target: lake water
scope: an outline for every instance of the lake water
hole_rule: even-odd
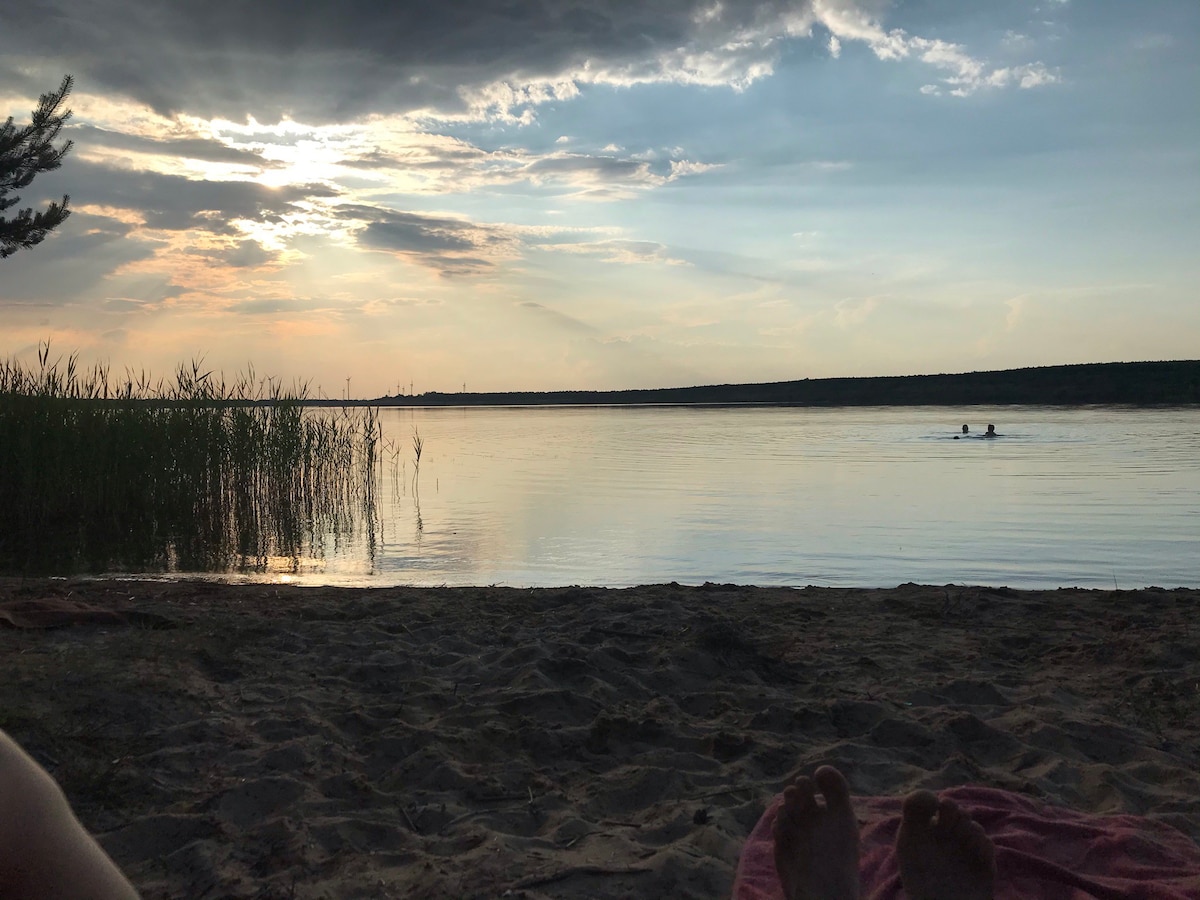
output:
[[[725,582],[771,585],[893,586],[906,581],[1044,587],[1200,586],[1200,408],[851,408],[559,407],[392,409],[382,411],[383,430],[400,452],[385,468],[376,541],[331,542],[313,557],[256,577],[336,584],[489,585],[534,586]],[[419,476],[414,487],[413,433],[424,441]],[[989,441],[980,435],[992,421],[1002,436]],[[964,420],[971,424],[971,436],[955,441]]]

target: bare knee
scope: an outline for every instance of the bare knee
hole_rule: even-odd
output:
[[[0,732],[0,896],[17,900],[28,897],[94,898],[98,900],[125,900],[138,897],[132,887],[74,815],[62,790],[50,775],[30,757],[4,732]]]

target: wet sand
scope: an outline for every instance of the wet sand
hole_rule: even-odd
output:
[[[845,772],[856,795],[889,794],[968,783],[1002,788],[1082,811],[1147,814],[1200,839],[1200,591],[1040,591],[907,585],[880,590],[649,586],[627,589],[342,589],[200,583],[0,581],[0,724],[58,778],[79,814],[146,897],[728,898],[740,845],[771,798],[794,771],[832,762]]]

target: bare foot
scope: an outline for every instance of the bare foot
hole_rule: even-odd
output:
[[[902,821],[896,843],[896,849],[903,885],[911,900],[992,900],[996,868],[994,846],[979,824],[949,799],[940,800],[928,791],[917,791],[904,801]]]
[[[851,805],[848,783],[836,768],[822,766],[812,777],[802,776],[784,790],[784,803],[779,809],[774,827],[775,863],[786,900],[857,900],[859,893],[858,857],[859,853],[858,825]],[[824,799],[823,806],[815,795],[818,786]]]

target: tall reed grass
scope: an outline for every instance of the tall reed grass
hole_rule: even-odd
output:
[[[104,365],[82,370],[76,357],[51,362],[48,345],[41,346],[37,366],[0,361],[0,570],[11,572],[90,572],[116,570],[216,571],[267,566],[268,560],[320,556],[328,537],[337,542],[361,531],[374,551],[381,431],[374,408],[306,409],[307,385],[284,390],[274,379],[257,379],[252,369],[229,382],[195,363],[179,367],[173,381],[153,381],[145,372],[114,380]]]

